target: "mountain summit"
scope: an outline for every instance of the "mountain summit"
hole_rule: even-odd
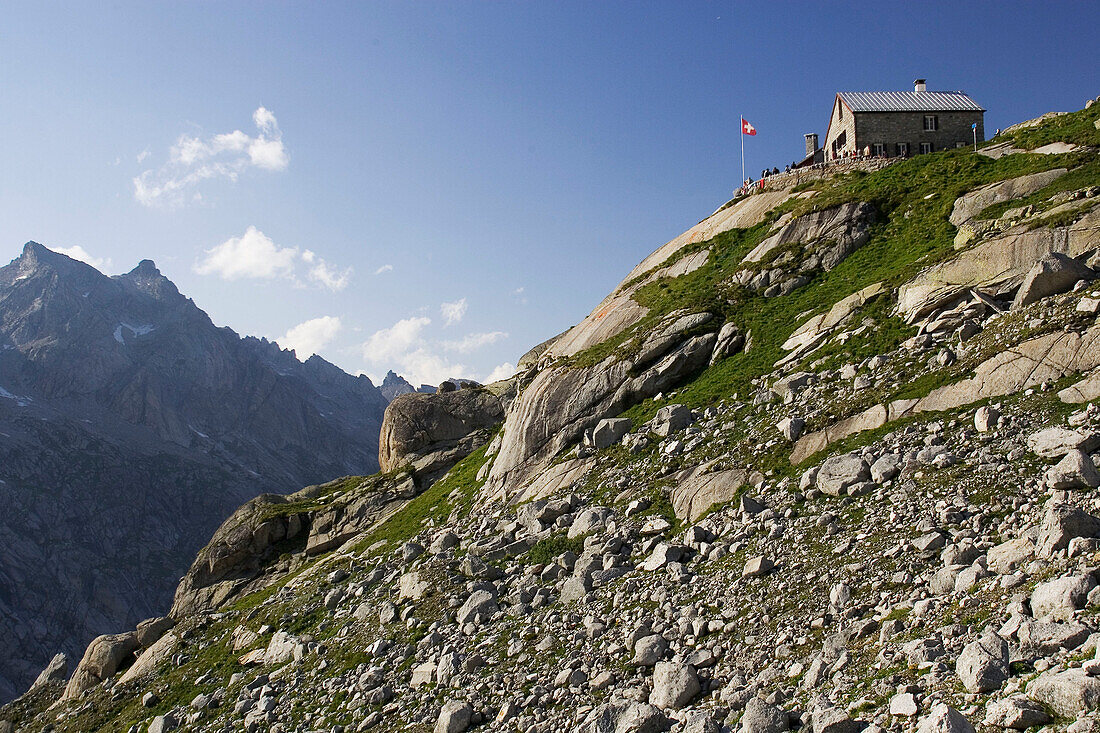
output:
[[[233,508],[262,491],[282,491],[348,474],[376,471],[379,428],[387,400],[366,376],[352,377],[316,355],[303,363],[274,343],[219,328],[149,260],[114,278],[35,242],[27,242],[20,256],[0,270],[0,537],[0,605],[5,621],[0,634],[0,651],[8,661],[0,672],[0,699],[21,691],[55,651],[78,652],[94,634],[138,621],[164,606],[195,551]]]

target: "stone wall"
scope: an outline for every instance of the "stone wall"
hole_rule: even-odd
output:
[[[855,144],[858,151],[877,143],[885,143],[887,155],[896,155],[896,143],[908,143],[910,155],[920,153],[920,143],[927,142],[933,144],[933,152],[957,147],[957,142],[969,147],[973,142],[972,123],[977,123],[977,141],[984,141],[983,113],[975,111],[955,111],[951,112],[873,113],[863,112],[855,114]],[[924,118],[927,114],[938,117],[939,129],[934,131],[924,131]]]
[[[898,158],[880,158],[859,156],[820,163],[769,176],[752,184],[748,189],[739,189],[736,196],[718,209],[715,213],[729,207],[740,198],[762,191],[778,191],[790,189],[804,182],[825,178],[857,170],[870,172],[882,169],[902,159]]]

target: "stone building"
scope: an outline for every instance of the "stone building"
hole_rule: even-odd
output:
[[[906,156],[971,145],[976,131],[977,141],[984,141],[984,109],[962,91],[926,91],[925,79],[916,79],[913,91],[881,92],[840,92],[836,94],[824,145],[820,151],[816,149],[817,135],[807,135],[807,156],[827,160],[853,155]]]

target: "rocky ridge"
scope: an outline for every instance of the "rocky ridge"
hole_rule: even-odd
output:
[[[1096,231],[1100,106],[1019,128],[1000,140],[996,158],[959,150],[914,158],[865,175],[825,179],[802,191],[769,191],[732,202],[649,257],[581,325],[524,356],[528,369],[491,393],[509,395],[477,428],[482,436],[442,479],[417,481],[415,463],[460,430],[447,400],[475,388],[426,397],[406,416],[396,401],[386,417],[411,448],[387,451],[391,472],[257,500],[222,527],[191,568],[170,616],[94,642],[72,675],[47,667],[38,686],[0,714],[11,730],[540,731],[742,733],[1020,730],[1041,726],[1080,733],[1100,728],[1100,384],[1096,343],[1100,312],[1100,236]],[[1017,179],[1059,169],[1037,182]]]

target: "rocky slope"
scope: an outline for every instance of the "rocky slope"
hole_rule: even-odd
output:
[[[181,584],[170,616],[95,641],[72,674],[46,669],[38,686],[0,713],[12,731],[537,731],[741,733],[904,731],[963,733],[1048,726],[1080,733],[1100,728],[1100,471],[1100,227],[1100,104],[1085,109],[1011,129],[980,154],[958,149],[892,163],[776,178],[770,190],[737,199],[650,256],[581,324],[524,355],[524,370],[506,384],[397,400],[387,412],[382,451],[389,473],[334,482],[285,497],[261,497],[238,511],[199,555]],[[416,468],[437,451],[453,460],[472,450],[437,481]]]
[[[343,475],[377,469],[377,437],[386,400],[366,377],[354,378],[316,356],[303,363],[274,344],[219,328],[148,261],[115,279],[35,243],[28,243],[21,256],[0,270],[0,607],[4,622],[0,627],[0,700],[22,692],[51,656],[60,650],[75,658],[94,635],[136,622],[165,607],[180,576],[206,537],[237,505],[262,491],[282,491]]]

